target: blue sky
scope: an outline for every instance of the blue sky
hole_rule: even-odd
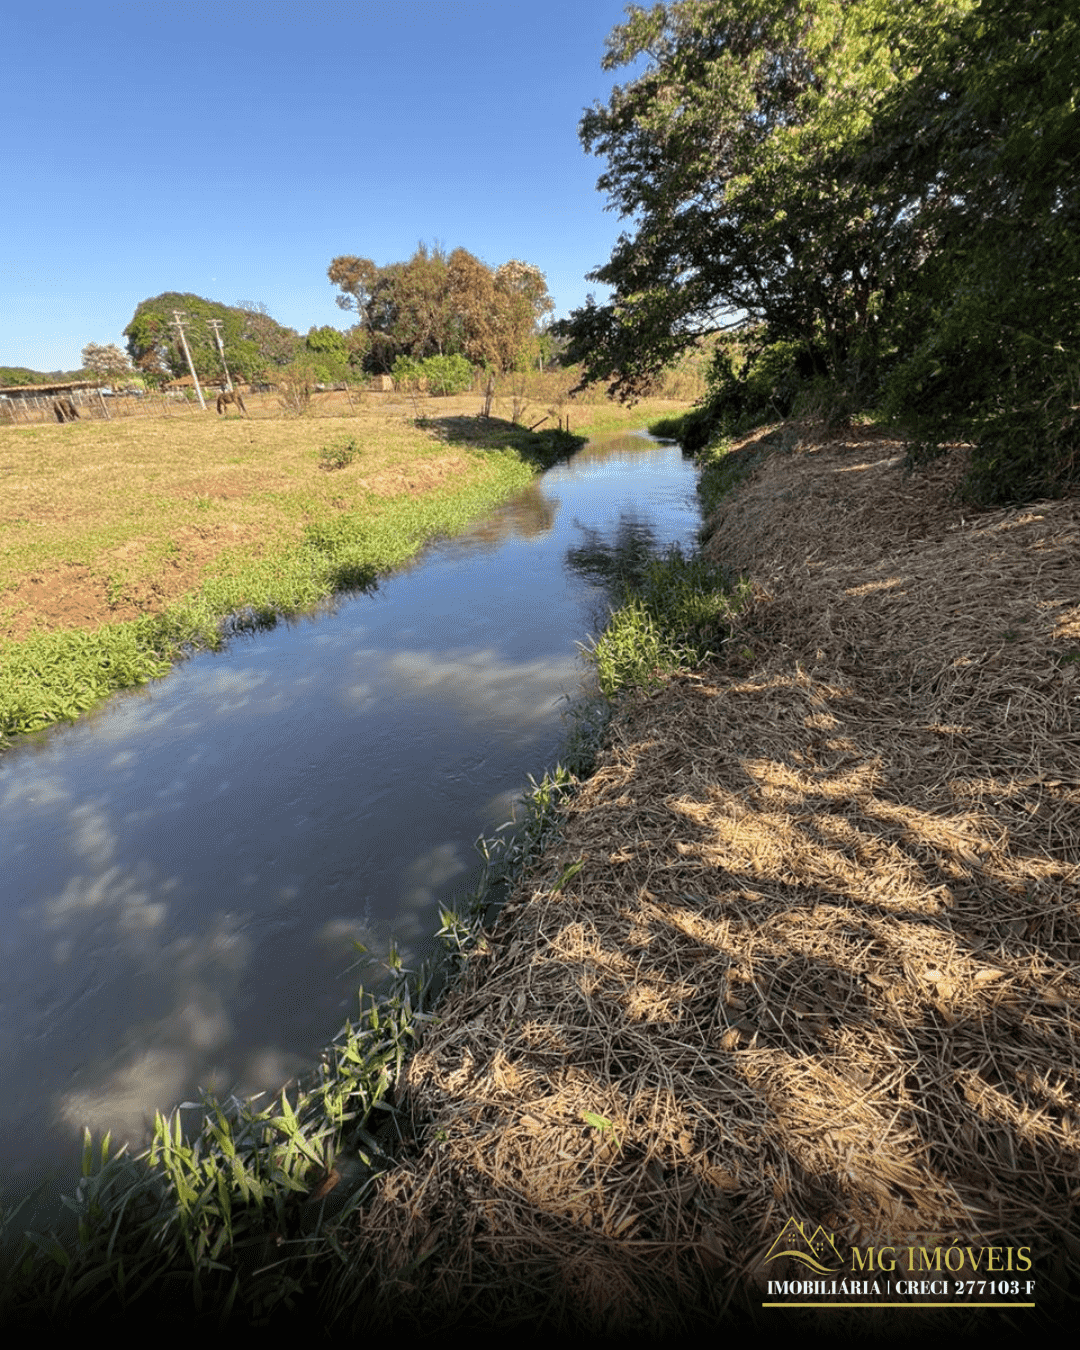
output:
[[[84,344],[117,342],[140,300],[168,291],[191,292],[225,303],[261,301],[278,321],[304,332],[312,325],[350,325],[325,274],[333,256],[356,253],[384,264],[410,257],[419,242],[467,248],[493,266],[518,257],[542,268],[560,315],[584,302],[587,271],[607,260],[621,224],[594,186],[604,164],[583,152],[576,132],[582,112],[630,74],[601,71],[605,37],[625,17],[623,0],[548,0],[539,6],[501,0],[297,0],[289,5],[236,0],[110,0],[80,4],[8,0],[4,18],[0,113],[7,131],[0,236],[0,365],[77,369]]]

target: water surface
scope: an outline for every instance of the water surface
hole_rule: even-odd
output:
[[[692,541],[698,521],[694,470],[677,449],[626,434],[594,443],[460,536],[428,547],[411,566],[378,586],[268,632],[234,638],[222,653],[199,653],[141,692],[116,697],[81,722],[27,739],[0,762],[0,1176],[17,1188],[73,1149],[84,1124],[141,1145],[151,1116],[204,1089],[245,1094],[274,1088],[309,1065],[356,1007],[356,942],[383,954],[393,939],[408,961],[427,950],[441,904],[466,890],[478,867],[473,841],[506,822],[529,776],[553,764],[566,731],[564,713],[589,673],[578,648],[607,616],[606,596],[584,556],[599,550]]]

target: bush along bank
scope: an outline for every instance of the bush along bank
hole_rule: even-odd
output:
[[[562,763],[531,788],[518,826],[480,844],[486,867],[478,889],[441,918],[442,960],[412,973],[391,957],[388,985],[377,995],[360,993],[360,1013],[325,1051],[316,1070],[260,1110],[254,1102],[209,1099],[156,1118],[152,1146],[138,1157],[110,1153],[109,1140],[84,1139],[82,1179],[66,1202],[67,1226],[47,1234],[21,1232],[20,1219],[28,1203],[4,1209],[0,1246],[8,1279],[0,1294],[0,1325],[71,1327],[91,1319],[141,1327],[299,1322],[306,1327],[352,1325],[372,1290],[356,1251],[373,1187],[414,1128],[398,1109],[397,1092],[407,1060],[436,1011],[440,992],[486,955],[488,926],[515,880],[540,861],[560,829],[560,808],[591,770],[615,700],[654,685],[662,674],[700,662],[724,638],[724,617],[737,604],[718,569],[676,550],[661,558],[642,559],[617,582],[618,602],[607,630],[591,647],[601,693],[576,709]],[[573,876],[572,865],[554,882],[557,889]]]

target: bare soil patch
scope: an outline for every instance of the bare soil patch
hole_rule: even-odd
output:
[[[965,452],[911,476],[902,473],[903,446],[875,434],[827,440],[790,425],[751,437],[743,451],[773,450],[711,521],[710,552],[752,580],[756,595],[720,660],[622,708],[598,771],[568,809],[564,837],[516,892],[411,1061],[405,1095],[417,1142],[388,1176],[355,1241],[376,1270],[364,1316],[404,1325],[558,1326],[593,1335],[667,1334],[726,1322],[845,1334],[981,1333],[992,1323],[1064,1327],[1080,1267],[1080,629],[1080,499],[973,515],[952,497]],[[828,1278],[852,1277],[852,1251],[895,1248],[894,1279],[947,1277],[947,1295],[893,1294],[907,1308],[763,1312],[768,1281],[821,1278],[776,1247],[789,1221],[826,1234]],[[1036,1281],[1035,1314],[989,1310],[977,1284],[990,1270]]]

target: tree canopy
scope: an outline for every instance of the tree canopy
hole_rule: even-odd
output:
[[[81,353],[84,370],[90,375],[103,382],[117,382],[130,378],[133,372],[129,358],[116,344],[99,344],[90,342],[84,347]]]
[[[896,412],[920,414],[923,442],[931,449],[958,430],[979,440],[989,495],[995,480],[1013,491],[1023,475],[1045,486],[1076,469],[1077,424],[1068,371],[1077,369],[1078,239],[1080,21],[1057,4],[1025,0],[1003,7],[968,0],[682,0],[645,9],[634,7],[609,38],[603,66],[613,71],[646,58],[645,70],[586,113],[579,129],[584,146],[607,161],[598,185],[627,224],[608,261],[590,275],[613,292],[605,305],[591,300],[563,325],[571,358],[584,361],[586,380],[604,380],[625,397],[641,392],[667,363],[704,335],[750,322],[775,343],[784,342],[850,403],[887,397]],[[1037,459],[1020,472],[1014,440],[1035,416],[1043,430]]]
[[[418,361],[435,356],[464,355],[469,361],[507,371],[531,358],[542,320],[553,308],[543,273],[533,265],[515,260],[493,269],[461,247],[450,253],[421,244],[410,260],[379,267],[371,260],[347,254],[332,260],[327,277],[339,290],[337,305],[355,313],[359,321],[350,338],[371,369],[387,371],[402,357]]]
[[[989,502],[1051,491],[1080,480],[1080,14],[1061,5],[1017,0],[1009,6],[972,5],[925,50],[918,72],[881,104],[877,139],[864,138],[857,167],[902,205],[895,231],[900,236],[921,232],[919,266],[901,277],[891,315],[895,357],[884,384],[890,408],[915,422],[917,455],[931,455],[948,439],[975,442],[972,494]]]
[[[233,307],[188,293],[166,293],[141,302],[124,331],[128,352],[138,371],[154,383],[188,374],[187,365],[173,323],[174,309],[186,314],[185,331],[198,376],[212,382],[223,378],[220,356],[209,319],[219,319],[229,370],[233,377],[251,381],[290,364],[303,351],[304,343],[296,332],[277,323],[263,305],[245,301]]]

